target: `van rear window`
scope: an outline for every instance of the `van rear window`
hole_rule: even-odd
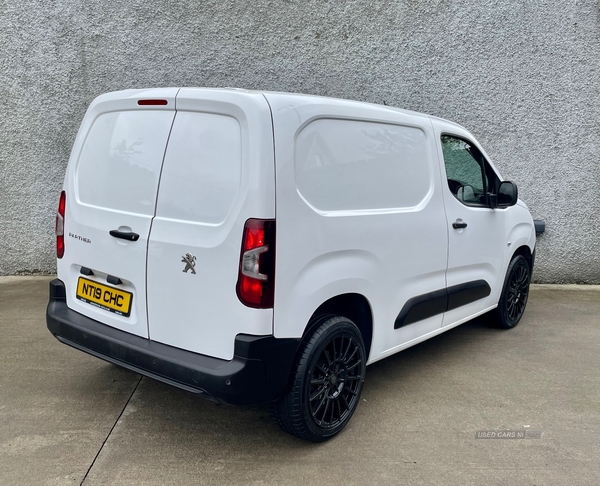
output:
[[[79,157],[76,175],[76,183],[78,199],[82,203],[106,209],[123,211],[150,216],[154,214],[158,182],[167,140],[175,112],[143,110],[105,113],[97,117],[87,135]]]
[[[237,120],[229,116],[207,113],[178,111],[171,133],[162,172],[156,214],[157,218],[173,219],[197,223],[218,224],[225,220],[239,192],[242,170],[242,150],[241,129]]]
[[[415,207],[426,198],[432,185],[432,168],[424,132],[418,128],[389,124],[349,120],[319,119],[307,125],[298,135],[295,148],[295,172],[297,189],[306,201],[316,209],[326,211],[396,209]]]

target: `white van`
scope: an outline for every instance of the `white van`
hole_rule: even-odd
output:
[[[441,119],[385,106],[313,96],[228,89],[169,88],[108,93],[95,99],[84,116],[68,166],[56,220],[58,279],[51,282],[46,324],[57,340],[95,356],[175,386],[229,405],[269,403],[272,414],[284,430],[306,440],[323,441],[335,435],[348,423],[359,402],[366,366],[490,311],[500,327],[513,328],[524,314],[534,260],[535,228],[527,206],[517,198],[517,186],[502,179],[477,141],[461,126]]]

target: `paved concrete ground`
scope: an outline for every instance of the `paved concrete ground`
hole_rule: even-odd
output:
[[[0,484],[82,484],[303,484],[546,485],[600,485],[600,287],[534,286],[524,321],[510,332],[493,329],[480,320],[470,323],[369,367],[362,401],[348,428],[331,442],[319,445],[305,443],[284,434],[270,421],[266,409],[220,406],[117,367],[60,344],[46,331],[44,314],[49,277],[0,277]],[[474,438],[479,430],[542,431],[540,439],[504,440]]]

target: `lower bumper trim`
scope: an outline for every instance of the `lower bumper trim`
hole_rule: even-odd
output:
[[[236,405],[246,405],[266,403],[277,399],[285,389],[300,339],[278,339],[272,336],[254,336],[239,334],[235,340],[234,358],[230,361],[187,351],[143,338],[108,326],[69,309],[66,304],[64,283],[57,279],[50,282],[50,300],[47,310],[47,327],[59,341],[94,356],[152,378],[221,403]]]

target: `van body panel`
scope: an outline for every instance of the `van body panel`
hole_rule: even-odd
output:
[[[447,263],[447,233],[436,148],[429,119],[425,116],[379,106],[345,101],[266,93],[273,112],[277,179],[277,240],[274,330],[276,337],[301,337],[312,314],[318,306],[330,298],[345,292],[362,293],[372,305],[374,322],[370,361],[394,346],[441,327],[441,314],[404,328],[394,330],[394,321],[406,301],[415,295],[446,288],[445,274]],[[394,194],[372,196],[377,190],[360,191],[361,184],[370,176],[362,167],[370,164],[385,174],[393,159],[398,159],[398,173],[405,176],[411,169],[403,153],[414,144],[415,158],[427,167],[416,168],[425,174],[424,189],[394,206]],[[339,179],[340,186],[357,188],[353,198],[344,197],[346,206],[335,206],[338,202],[326,200],[326,190],[341,192],[335,185],[335,176],[344,177],[336,164],[346,168],[353,180]],[[364,136],[364,154],[351,153],[337,143],[337,139],[349,139],[348,132],[354,133],[354,138]],[[308,181],[317,184],[324,181],[330,186],[316,187],[314,193],[322,192],[318,198],[301,186]],[[303,181],[299,175],[301,170],[323,170],[324,178],[308,175]],[[312,130],[308,139],[303,131],[315,123],[323,125]],[[309,149],[296,146],[307,138],[312,145]],[[399,190],[411,180],[395,179]],[[381,201],[392,201],[386,206],[376,206]],[[398,147],[403,136],[407,145]],[[395,187],[386,180],[390,192]]]
[[[272,127],[269,106],[262,95],[242,91],[181,88],[177,98],[177,112],[166,151],[157,200],[156,211],[149,240],[147,270],[149,335],[152,340],[190,351],[225,359],[232,359],[236,334],[272,335],[273,309],[252,309],[240,303],[235,291],[237,281],[244,224],[248,218],[275,218],[275,195]],[[191,258],[195,268],[188,268],[186,258]]]
[[[532,254],[535,248],[535,228],[532,229],[527,220],[530,212],[519,206],[515,211],[510,214],[514,217],[514,222],[509,226],[512,228],[508,236],[508,241],[511,242],[511,248],[513,252],[517,249],[523,246],[527,246]]]
[[[89,107],[74,144],[65,181],[67,200],[65,220],[65,256],[58,261],[58,272],[65,281],[67,288],[67,304],[73,310],[111,326],[144,337],[148,336],[146,305],[146,250],[164,151],[174,115],[176,89],[158,90],[132,90],[99,96]],[[133,294],[129,316],[120,315],[78,299],[76,295],[78,281],[84,269],[86,279],[102,286],[103,296],[110,299],[105,289],[116,288]],[[108,233],[112,230],[129,231],[139,235],[137,242],[115,238]],[[154,99],[158,97],[166,101],[167,105],[138,106],[139,99]],[[120,285],[108,284],[109,275],[120,279]],[[131,184],[132,179],[140,183]]]

